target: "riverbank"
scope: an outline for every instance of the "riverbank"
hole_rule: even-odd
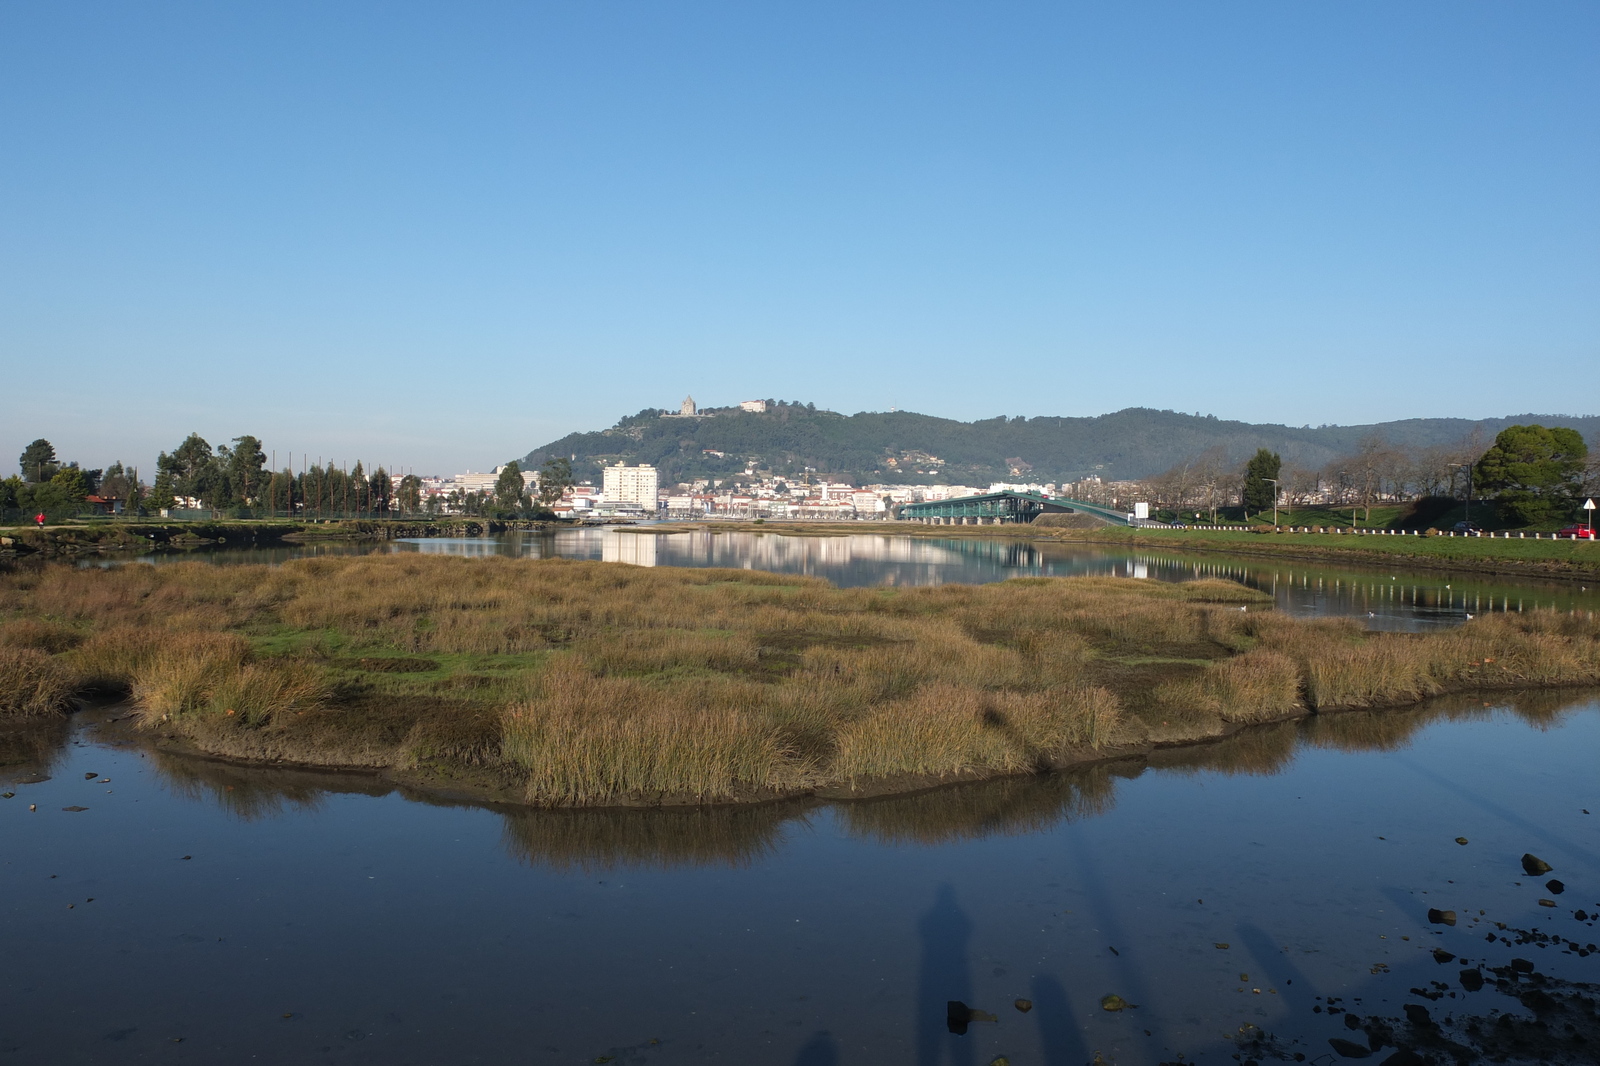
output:
[[[0,527],[0,554],[62,556],[135,551],[182,551],[221,546],[258,546],[326,541],[365,541],[436,537],[479,537],[503,532],[569,528],[571,523],[555,520],[455,518],[361,519],[316,521],[258,520],[172,521],[85,521],[42,527]]]
[[[654,805],[749,801],[799,795],[870,796],[1104,760],[1222,736],[1240,727],[1337,708],[1399,706],[1444,692],[1600,683],[1600,622],[1585,614],[1542,612],[1481,618],[1450,632],[1421,635],[1365,632],[1351,620],[1295,620],[1276,615],[1266,595],[1222,580],[1174,583],[1104,578],[1019,579],[986,586],[839,589],[816,579],[744,571],[659,569],[556,560],[468,559],[410,554],[297,560],[283,565],[57,568],[0,575],[0,715],[54,716],[88,693],[127,693],[137,705],[137,727],[172,748],[246,762],[365,769],[420,787],[554,806]]]
[[[795,523],[718,522],[634,528],[633,532],[733,531],[795,536],[885,535],[943,539],[951,537],[1089,543],[1121,548],[1160,549],[1342,561],[1370,565],[1391,563],[1436,570],[1533,576],[1585,582],[1600,581],[1600,541],[1470,537],[1268,532],[1225,530],[1102,527],[1096,529],[1045,527],[1034,524],[978,526],[941,526],[907,522]]]

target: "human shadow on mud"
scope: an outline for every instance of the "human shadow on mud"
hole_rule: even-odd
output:
[[[974,925],[959,905],[953,888],[946,883],[939,886],[933,907],[918,920],[917,930],[921,951],[915,1002],[915,1061],[918,1066],[936,1066],[947,1061],[953,1066],[970,1066],[975,1061],[972,1044],[952,1031],[949,1007],[952,1002],[972,1003],[973,991],[968,947]]]

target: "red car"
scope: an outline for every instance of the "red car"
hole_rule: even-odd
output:
[[[1558,535],[1564,537],[1573,537],[1587,539],[1596,539],[1596,532],[1590,527],[1582,525],[1573,525],[1562,529],[1558,531]]]

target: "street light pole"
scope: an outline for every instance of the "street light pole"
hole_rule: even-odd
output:
[[[1465,520],[1470,526],[1470,509],[1472,489],[1471,463],[1453,463],[1449,465],[1453,468],[1462,468],[1466,474],[1466,493]]]
[[[1277,523],[1277,508],[1278,502],[1279,480],[1267,478],[1262,478],[1262,482],[1268,482],[1274,484],[1274,495],[1273,508],[1274,520],[1273,524],[1276,529]]]

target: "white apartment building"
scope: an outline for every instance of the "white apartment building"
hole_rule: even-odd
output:
[[[767,403],[763,400],[749,400],[740,402],[739,406],[742,411],[754,413],[764,413],[767,409]]]
[[[643,465],[630,467],[620,463],[604,468],[602,499],[609,504],[633,503],[654,514],[657,508],[658,472],[653,466]]]

